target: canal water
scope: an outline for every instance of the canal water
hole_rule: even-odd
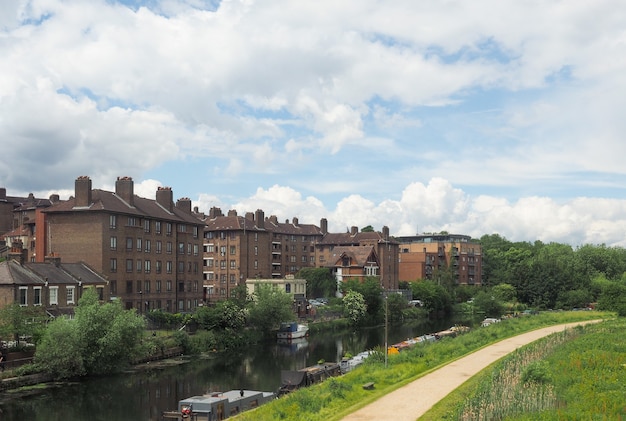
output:
[[[0,420],[5,421],[106,421],[162,421],[162,411],[175,410],[179,400],[199,394],[243,388],[252,390],[275,391],[280,387],[280,370],[294,370],[315,364],[322,359],[328,362],[337,362],[348,352],[352,354],[385,345],[385,327],[381,326],[352,332],[313,334],[305,340],[289,344],[279,344],[273,341],[240,351],[221,354],[206,358],[195,357],[183,359],[184,363],[178,365],[131,372],[69,384],[63,383],[54,388],[15,395],[5,394],[0,396]],[[392,344],[408,338],[449,328],[456,321],[447,319],[388,327],[387,344]]]

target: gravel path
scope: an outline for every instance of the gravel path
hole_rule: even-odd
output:
[[[444,366],[386,395],[366,406],[343,418],[344,421],[378,421],[390,419],[397,421],[415,421],[426,412],[435,404],[471,377],[502,357],[520,347],[551,334],[576,326],[601,321],[595,320],[584,322],[578,322],[553,326],[536,330],[507,339],[486,347]]]

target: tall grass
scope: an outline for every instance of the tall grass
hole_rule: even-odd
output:
[[[514,421],[561,420],[626,420],[626,325],[626,319],[620,318],[569,330],[563,333],[555,334],[520,350],[480,373],[439,403],[420,419],[427,420],[505,420]]]

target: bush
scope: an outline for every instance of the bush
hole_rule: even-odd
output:
[[[551,383],[551,377],[549,368],[545,362],[541,361],[537,361],[532,363],[525,367],[522,373],[521,379],[523,383],[546,384]]]

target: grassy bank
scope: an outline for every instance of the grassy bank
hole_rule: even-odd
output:
[[[263,406],[253,411],[241,414],[235,419],[264,421],[277,420],[338,420],[347,414],[423,375],[429,371],[439,366],[499,340],[542,327],[558,324],[612,316],[607,313],[585,312],[551,312],[533,316],[510,319],[486,328],[480,328],[456,338],[449,338],[433,343],[418,346],[397,355],[390,355],[385,368],[383,350],[370,357],[364,365],[345,375],[293,393]],[[375,386],[374,390],[363,390],[362,385],[374,381]]]
[[[557,420],[568,419],[611,420],[626,419],[626,406],[623,401],[626,394],[626,319],[614,319],[598,325],[589,325],[551,336],[521,349],[476,376],[434,407],[420,420],[486,420],[495,419],[518,420]]]

